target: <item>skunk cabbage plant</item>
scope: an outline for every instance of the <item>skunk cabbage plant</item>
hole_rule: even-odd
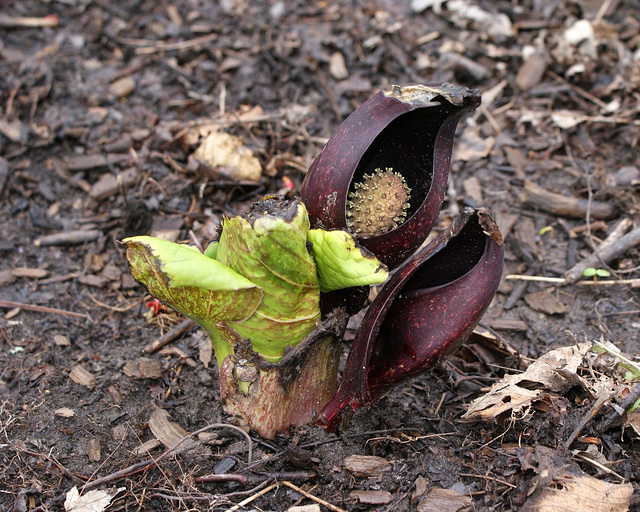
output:
[[[218,240],[212,242],[202,254],[198,249],[145,236],[123,239],[132,275],[154,296],[199,323],[211,337],[220,372],[220,392],[226,410],[267,438],[315,420],[331,429],[348,418],[355,408],[373,403],[395,385],[431,367],[462,344],[478,322],[494,296],[502,272],[503,246],[499,231],[487,209],[465,209],[450,227],[419,251],[435,223],[444,198],[455,129],[460,117],[480,105],[478,92],[446,84],[394,87],[376,94],[350,115],[332,136],[307,173],[299,200],[288,201],[270,195],[254,204],[247,214],[224,219]],[[369,307],[357,331],[337,393],[338,364],[348,317],[361,309],[368,294],[368,285],[384,283],[391,268],[396,270]]]

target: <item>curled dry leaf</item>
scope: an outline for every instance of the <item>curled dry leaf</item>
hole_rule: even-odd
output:
[[[566,459],[560,452],[538,445],[534,452],[534,459],[535,463],[532,467],[538,474],[529,490],[529,497],[520,510],[524,512],[555,512],[559,510],[579,510],[583,512],[624,512],[628,510],[631,497],[635,491],[630,483],[616,484],[603,481],[582,471],[576,463]]]
[[[533,402],[541,399],[549,393],[561,394],[576,383],[576,377],[588,388],[588,384],[580,379],[576,374],[578,367],[582,365],[586,355],[590,351],[592,344],[588,342],[575,346],[558,348],[547,353],[531,364],[524,373],[508,375],[492,386],[489,392],[473,401],[463,417],[469,420],[494,420],[501,415],[508,412],[512,415],[524,414]]]

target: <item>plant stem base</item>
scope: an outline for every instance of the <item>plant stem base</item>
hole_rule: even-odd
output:
[[[235,355],[227,357],[220,368],[220,389],[225,411],[229,414],[240,417],[243,422],[266,438],[273,438],[277,432],[286,433],[292,428],[303,426],[317,420],[322,409],[335,393],[337,386],[337,373],[343,337],[348,317],[342,310],[336,310],[318,325],[314,331],[297,346],[287,351],[278,363],[268,363],[252,349],[249,340],[238,341],[234,350]]]

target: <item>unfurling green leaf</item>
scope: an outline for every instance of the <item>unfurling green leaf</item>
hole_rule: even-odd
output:
[[[194,247],[147,236],[128,237],[122,241],[133,251],[127,255],[134,254],[138,251],[150,254],[157,260],[160,266],[159,270],[167,276],[169,286],[175,287],[184,286],[192,286],[212,291],[225,290],[237,290],[257,287],[256,285],[246,278],[212,258],[204,255]],[[143,267],[138,270],[144,272]]]
[[[199,323],[210,334],[219,366],[226,356],[233,353],[233,345],[238,339],[238,335],[223,324],[227,322],[244,320],[252,315],[262,299],[262,290],[253,283],[224,265],[200,253],[197,249],[151,237],[129,237],[122,242],[127,246],[127,257],[132,275],[141,284],[146,287],[150,294]]]
[[[250,339],[254,349],[269,361],[278,361],[287,347],[296,345],[313,330],[320,317],[318,281],[315,264],[307,249],[308,216],[304,205],[298,201],[290,202],[275,201],[268,198],[255,204],[250,213],[241,217],[225,219],[216,258],[263,289],[264,298],[253,315],[244,322],[229,322],[231,326],[242,336]]]
[[[213,241],[209,243],[209,245],[205,248],[204,253],[204,255],[209,258],[213,259],[217,259],[217,253],[219,246],[219,242],[217,241]]]
[[[339,230],[327,231],[320,229],[314,229],[308,231],[307,238],[312,244],[312,253],[316,264],[320,290],[326,292],[349,287],[382,283],[388,278],[388,269],[371,252],[356,244],[355,240],[348,232]]]

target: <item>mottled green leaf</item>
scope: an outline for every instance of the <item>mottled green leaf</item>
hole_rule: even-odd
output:
[[[286,205],[286,211],[257,210],[245,216],[225,219],[216,258],[263,289],[263,299],[253,315],[244,322],[230,322],[231,326],[244,337],[251,339],[253,348],[268,360],[278,361],[287,346],[294,346],[313,330],[320,317],[319,300],[319,290],[315,264],[307,249],[308,215],[303,204],[297,201]]]
[[[148,290],[150,294],[199,323],[210,335],[219,365],[233,350],[233,345],[238,338],[236,333],[226,327],[225,322],[244,320],[252,315],[262,299],[262,290],[250,281],[222,264],[186,246],[150,237],[130,237],[122,242],[128,246],[126,254],[133,277]]]
[[[368,250],[356,244],[355,240],[349,233],[339,230],[327,231],[320,229],[314,229],[308,231],[307,238],[312,244],[312,254],[316,264],[320,290],[326,292],[349,287],[382,283],[388,278],[388,269]]]

